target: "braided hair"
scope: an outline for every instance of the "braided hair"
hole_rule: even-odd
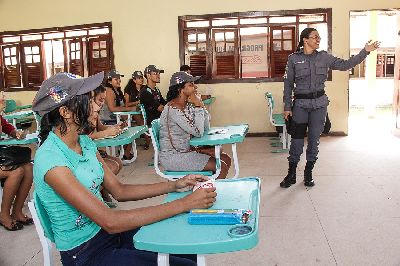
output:
[[[303,37],[304,38],[309,38],[310,33],[314,31],[318,31],[314,28],[306,28],[301,32],[298,45],[296,49],[296,52],[299,52],[304,45]]]
[[[82,95],[76,95],[61,106],[60,106],[46,114],[41,118],[41,124],[39,136],[42,145],[54,127],[60,126],[60,131],[62,135],[66,134],[67,128],[64,118],[60,115],[59,111],[61,107],[65,107],[73,112],[73,118],[75,122],[78,126],[78,130],[79,134],[89,134],[93,129],[91,124],[88,119],[90,115],[91,111],[90,106],[90,101],[91,97],[90,92]]]

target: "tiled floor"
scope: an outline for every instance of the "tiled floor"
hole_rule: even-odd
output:
[[[207,256],[208,265],[374,265],[400,265],[400,176],[399,172],[400,150],[400,139],[392,136],[390,128],[390,121],[379,117],[373,120],[369,120],[361,116],[350,120],[352,126],[349,137],[321,137],[320,158],[314,170],[316,186],[308,190],[300,182],[287,189],[280,189],[279,184],[287,169],[286,154],[272,154],[267,138],[248,138],[238,148],[241,171],[240,176],[259,176],[262,180],[262,192],[260,218],[259,245],[251,250],[232,253]],[[0,265],[42,265],[42,256],[40,244],[33,225],[19,232],[8,232],[0,228]],[[139,159],[129,167],[125,167],[120,174],[122,181],[129,183],[144,183],[162,181],[147,164],[151,160],[152,152],[139,150]],[[160,203],[163,197],[159,197],[145,201],[119,204],[119,208],[130,208]],[[301,181],[305,161],[299,163],[298,175]],[[61,265],[58,253],[57,258],[57,265]]]

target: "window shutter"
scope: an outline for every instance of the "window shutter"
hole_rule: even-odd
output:
[[[83,44],[81,39],[74,39],[76,40],[72,40],[68,41],[68,45],[69,49],[68,48],[69,54],[68,58],[69,60],[69,72],[80,76],[84,76],[84,71],[83,50]]]
[[[213,73],[212,77],[217,79],[232,78],[239,78],[239,67],[238,60],[239,56],[238,47],[238,33],[237,29],[219,29],[213,31],[213,69]]]
[[[21,58],[22,56],[21,64],[23,83],[25,87],[40,87],[40,86],[44,79],[44,71],[43,67],[44,63],[43,61],[42,46],[42,41],[37,42],[23,43],[21,46]]]
[[[14,87],[21,87],[20,66],[20,57],[19,59],[20,52],[19,45],[15,44],[16,45],[7,45],[2,47],[2,61],[4,77],[4,83],[3,83],[5,88]]]
[[[193,76],[206,76],[207,70],[207,59],[206,55],[191,55],[190,58],[190,63],[191,71]]]
[[[270,49],[271,51],[271,77],[284,77],[288,56],[295,51],[295,27],[271,27]]]
[[[209,47],[209,35],[207,30],[197,29],[193,30],[185,31],[184,34],[185,44],[184,42],[185,52],[185,62],[183,63],[190,65],[191,69],[191,74],[194,76],[200,76],[210,78],[208,67],[211,62],[209,56],[207,47]]]
[[[89,39],[89,51],[88,55],[89,61],[89,75],[93,75],[102,71],[106,72],[110,70],[112,65],[111,54],[111,39],[107,37],[100,37],[98,38],[93,38]]]

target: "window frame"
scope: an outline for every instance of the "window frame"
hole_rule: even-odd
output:
[[[115,68],[114,59],[112,31],[112,22],[103,22],[101,23],[83,24],[70,26],[56,27],[37,29],[32,29],[17,31],[8,31],[0,32],[0,47],[11,45],[17,45],[21,47],[25,44],[35,42],[41,42],[43,46],[45,41],[63,41],[64,65],[64,70],[67,71],[70,66],[70,52],[66,44],[67,43],[72,40],[86,38],[87,42],[91,38],[96,38],[101,37],[106,38],[109,46],[108,63],[109,69]],[[20,87],[5,87],[5,66],[3,63],[3,50],[1,47],[0,52],[0,89],[11,92],[26,91],[37,91],[40,86],[27,86],[26,81],[26,75],[25,71],[22,67],[22,58],[23,54],[20,50],[19,58],[19,62],[20,67],[19,72],[21,80],[21,84]],[[46,73],[51,76],[51,73],[47,73],[47,69],[45,66],[45,60],[41,61],[42,65],[41,73],[43,80],[46,78]],[[86,31],[86,34],[74,36],[67,36],[67,33],[74,31]],[[23,40],[24,37],[33,35],[40,35],[41,39]],[[98,32],[94,33],[90,32],[97,29],[103,29],[108,27],[108,33],[104,33]],[[53,33],[62,33],[63,36],[57,37],[46,37],[46,34],[50,34]],[[16,41],[10,42],[4,42],[2,38],[15,37]],[[80,55],[82,60],[83,47],[80,47]],[[42,59],[44,58],[44,49],[43,52]],[[89,51],[84,50],[88,55]],[[89,61],[89,56],[85,60]],[[54,67],[54,62],[51,63]]]
[[[295,26],[295,48],[298,42],[299,28],[300,24],[314,24],[319,22],[300,22],[299,19],[300,15],[325,14],[325,20],[321,23],[326,23],[327,27],[328,43],[327,52],[331,54],[332,48],[332,8],[318,8],[316,9],[304,9],[292,10],[270,11],[260,11],[238,12],[212,14],[198,15],[187,15],[178,17],[179,49],[179,55],[180,65],[185,64],[185,39],[184,32],[199,29],[209,30],[208,34],[209,38],[207,47],[212,47],[211,43],[214,41],[211,33],[213,29],[236,28],[240,32],[240,28],[255,27],[268,27],[268,33],[271,27],[276,26]],[[205,78],[200,80],[200,83],[206,84],[229,83],[249,83],[272,82],[282,82],[284,77],[256,78],[241,78],[243,72],[239,69],[238,78],[230,78],[212,79],[208,73],[212,73],[213,57],[213,53],[212,49],[207,49],[207,74]],[[296,23],[269,23],[268,17],[272,16],[296,16]],[[229,18],[238,18],[239,22],[237,25],[217,26],[212,26],[212,19],[227,19]],[[262,17],[267,17],[267,23],[249,24],[240,24],[240,20],[240,19],[253,18],[259,18]],[[186,27],[186,22],[197,21],[195,20],[209,21],[209,27]],[[241,39],[239,33],[237,42],[239,47],[241,47]],[[268,62],[271,63],[271,55],[269,51],[268,56]],[[328,80],[332,80],[331,70],[328,76]],[[240,59],[241,53],[239,50],[239,61],[238,66],[240,69]]]

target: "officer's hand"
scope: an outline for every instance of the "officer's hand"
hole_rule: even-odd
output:
[[[365,46],[365,50],[368,52],[370,52],[376,50],[378,47],[379,49],[379,47],[381,43],[377,41],[373,42],[371,41],[373,40],[369,40],[366,44]]]
[[[284,116],[285,120],[288,120],[288,117],[291,116],[292,116],[292,111],[284,111]]]

